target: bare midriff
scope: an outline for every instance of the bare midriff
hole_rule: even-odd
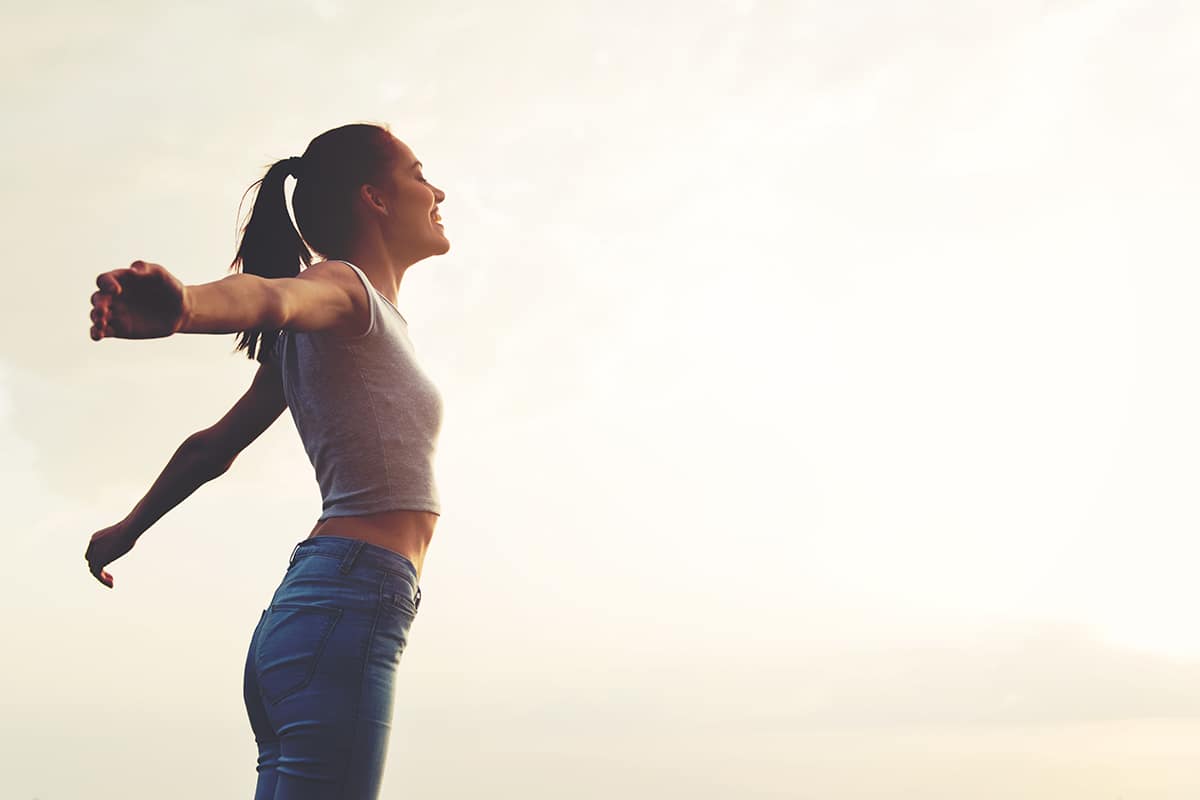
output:
[[[439,517],[436,513],[416,510],[393,510],[368,515],[333,517],[317,522],[308,538],[320,535],[332,535],[360,539],[396,552],[408,558],[416,568],[418,582],[422,569],[423,561]]]

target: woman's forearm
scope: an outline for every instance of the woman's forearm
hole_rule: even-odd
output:
[[[124,520],[124,524],[135,537],[139,537],[160,518],[188,497],[200,486],[224,473],[231,464],[220,462],[194,434],[180,446],[149,490]]]
[[[183,319],[179,332],[194,333],[228,333],[252,330],[274,330],[280,327],[281,312],[278,294],[270,279],[245,273],[237,273],[206,284],[184,286]]]

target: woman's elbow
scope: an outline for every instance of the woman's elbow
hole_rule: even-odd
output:
[[[237,453],[230,455],[227,449],[223,448],[213,440],[210,430],[204,430],[196,433],[186,439],[181,448],[186,456],[192,470],[206,480],[210,480],[220,476],[229,470],[237,456]]]

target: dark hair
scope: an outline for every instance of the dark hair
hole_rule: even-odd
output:
[[[357,232],[353,201],[362,183],[386,184],[398,153],[387,125],[356,122],[332,129],[314,138],[299,159],[286,158],[271,164],[264,177],[246,190],[259,186],[250,217],[244,227],[237,253],[228,270],[270,278],[294,277],[311,264],[313,252],[327,259],[345,255]],[[245,349],[248,358],[267,363],[280,332],[254,329],[240,332],[235,351]],[[297,178],[292,201],[299,233],[289,217],[284,190],[285,178],[294,172]]]

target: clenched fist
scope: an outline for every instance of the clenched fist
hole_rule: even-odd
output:
[[[138,260],[133,262],[129,268],[109,271],[98,275],[96,282],[99,290],[91,296],[91,338],[96,341],[106,337],[134,339],[158,338],[168,336],[180,330],[185,318],[186,292],[184,284],[161,265]]]
[[[138,537],[121,522],[105,528],[93,534],[84,555],[90,571],[98,580],[109,588],[114,588],[114,578],[104,567],[131,550],[134,546]]]

